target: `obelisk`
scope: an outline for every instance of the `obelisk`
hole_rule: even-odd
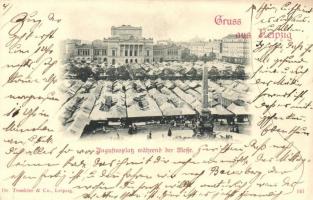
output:
[[[208,94],[208,67],[205,63],[203,67],[202,87],[202,109],[200,115],[200,134],[203,135],[212,135],[213,133],[213,121],[210,110],[209,111]]]

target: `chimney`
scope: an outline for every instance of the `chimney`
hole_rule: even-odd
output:
[[[204,111],[208,111],[208,105],[209,107],[208,102],[208,68],[205,64],[203,68],[202,86],[202,93],[203,97],[202,102],[202,110]]]

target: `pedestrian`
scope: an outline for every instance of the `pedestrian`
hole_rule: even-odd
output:
[[[147,134],[147,139],[152,139],[152,136],[151,129],[148,135]]]
[[[169,127],[168,133],[168,137],[171,137],[172,135],[171,127],[170,129]]]
[[[133,134],[133,127],[130,125],[129,124],[128,134]]]

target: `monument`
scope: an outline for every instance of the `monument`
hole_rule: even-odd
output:
[[[202,87],[202,110],[200,114],[199,132],[201,136],[205,135],[212,136],[213,134],[213,130],[214,126],[213,123],[213,119],[211,113],[209,109],[208,94],[208,68],[205,64],[203,68]]]

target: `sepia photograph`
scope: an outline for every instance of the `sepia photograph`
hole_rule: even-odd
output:
[[[248,134],[251,123],[251,115],[248,108],[251,89],[247,81],[249,77],[249,69],[250,41],[248,36],[238,33],[232,33],[215,38],[202,38],[196,35],[189,40],[179,41],[174,38],[159,40],[155,40],[153,35],[144,38],[145,26],[123,25],[112,25],[110,30],[111,35],[89,41],[73,38],[65,40],[62,47],[64,72],[64,80],[60,89],[64,96],[60,119],[65,132],[82,138],[94,135],[119,139],[127,137],[166,138],[211,138],[230,139],[240,134]]]

